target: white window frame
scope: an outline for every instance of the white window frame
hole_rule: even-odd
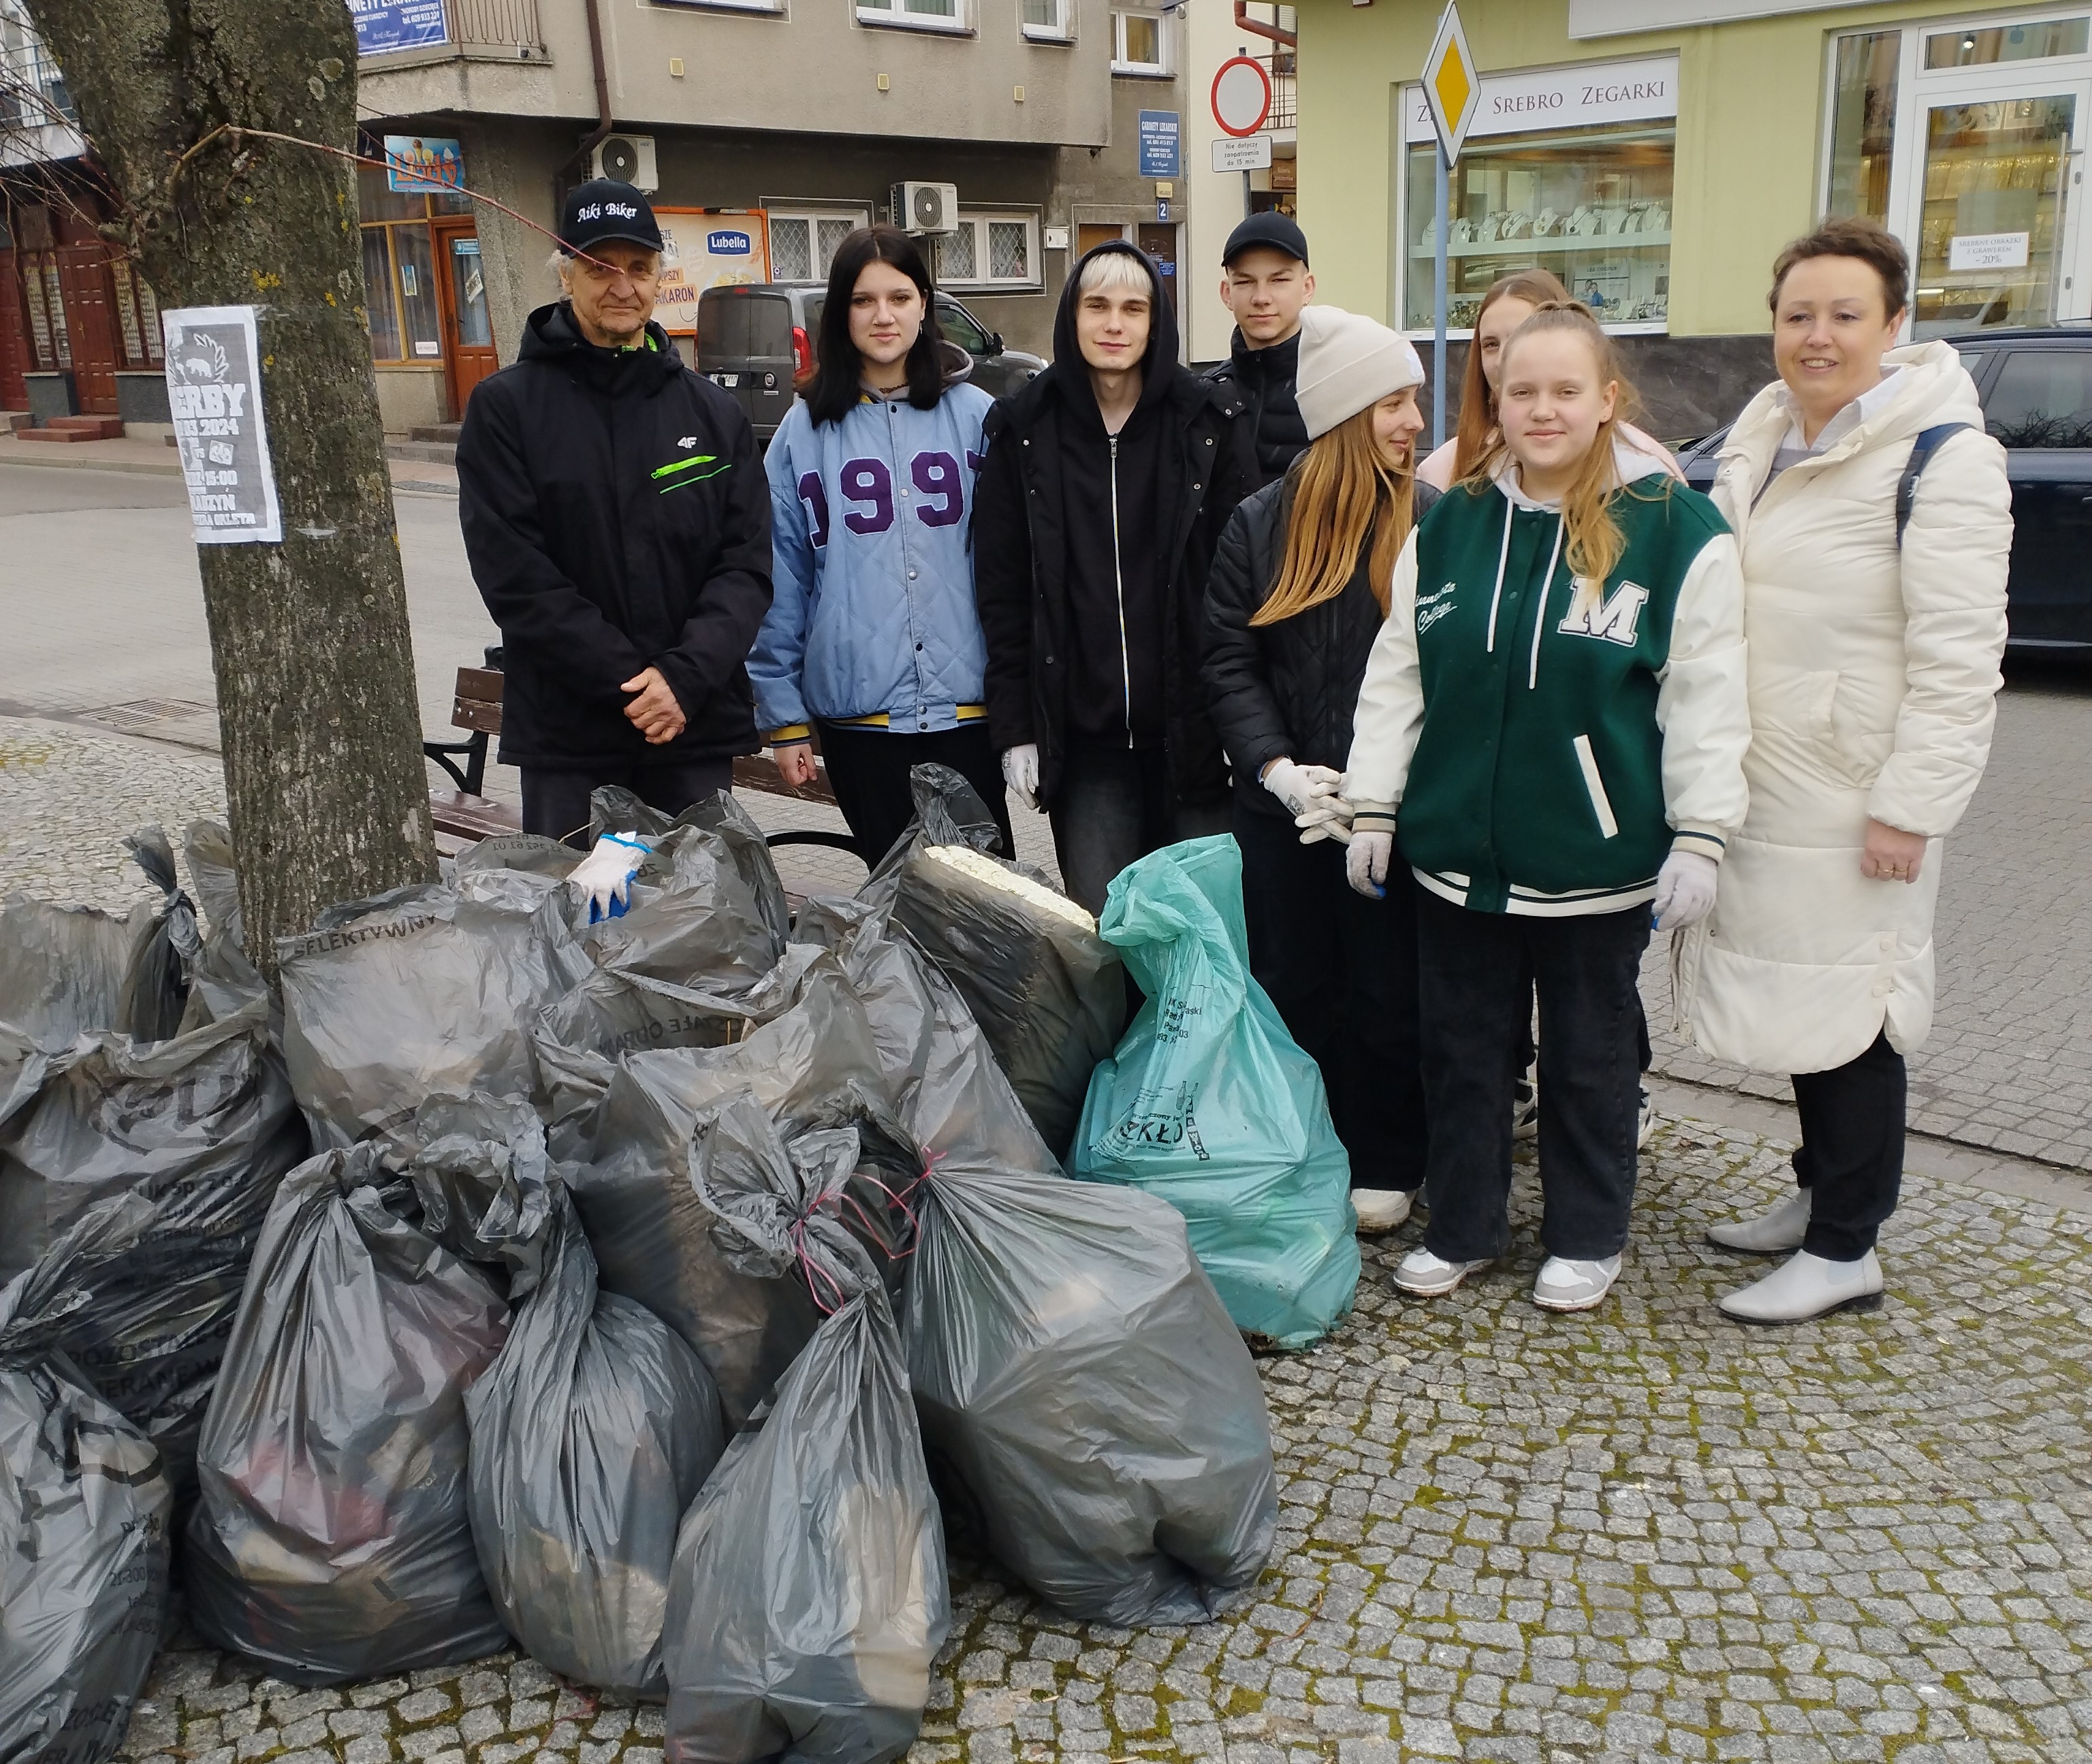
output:
[[[914,14],[906,10],[910,0],[854,0],[854,12],[858,24],[876,28],[913,30],[951,35],[971,35],[975,31],[971,11],[975,0],[955,0],[955,13],[950,17],[926,14]]]
[[[766,216],[766,228],[773,228],[779,221],[808,223],[810,251],[818,260],[819,221],[848,220],[854,229],[871,225],[871,209],[862,205],[788,199],[780,201],[765,201],[761,204]],[[828,270],[816,262],[815,279],[810,281],[789,283],[784,285],[808,287],[825,286]],[[775,251],[772,254],[773,277],[775,271]]]
[[[1017,0],[1020,34],[1026,41],[1059,45],[1071,44],[1075,39],[1075,0],[1049,0],[1056,12],[1057,23],[1052,25],[1034,24],[1024,18],[1025,0]]]
[[[1174,78],[1174,47],[1171,13],[1159,9],[1140,6],[1113,7],[1110,14],[1112,73],[1117,76],[1163,79]],[[1156,23],[1158,45],[1161,58],[1158,63],[1133,63],[1126,58],[1125,21],[1130,14],[1152,19]]]
[[[1043,265],[1041,260],[1041,213],[1035,209],[971,208],[962,206],[958,217],[961,227],[973,230],[975,275],[948,279],[939,268],[938,284],[956,293],[962,291],[982,294],[1035,292],[1043,289]],[[1024,279],[993,278],[983,273],[990,261],[988,227],[991,223],[1021,223],[1027,229],[1027,254],[1032,273]]]
[[[783,18],[786,13],[786,0],[651,0],[651,3],[679,10],[711,11]]]

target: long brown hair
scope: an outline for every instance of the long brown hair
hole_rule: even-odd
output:
[[[1602,422],[1575,477],[1562,499],[1565,556],[1576,584],[1571,615],[1602,593],[1604,582],[1619,563],[1626,545],[1609,501],[1619,482],[1614,465],[1614,440],[1619,425],[1639,412],[1640,399],[1623,370],[1616,347],[1583,302],[1564,300],[1543,304],[1505,341],[1503,375],[1515,344],[1534,335],[1550,332],[1573,334],[1591,351],[1598,386],[1611,383],[1616,389],[1613,413]],[[1461,482],[1471,491],[1489,485],[1509,448],[1499,429],[1474,469]],[[1671,482],[1666,477],[1659,496],[1668,496]]]
[[[1345,590],[1369,536],[1368,583],[1384,616],[1390,609],[1394,565],[1414,521],[1414,447],[1407,466],[1398,469],[1388,466],[1373,440],[1373,406],[1368,406],[1313,441],[1293,470],[1285,555],[1267,598],[1248,621],[1252,627],[1272,625],[1334,598]]]
[[[1480,322],[1495,302],[1510,297],[1536,307],[1567,302],[1571,296],[1554,274],[1537,266],[1508,274],[1493,283],[1486,292],[1475,319],[1463,372],[1452,478],[1456,480],[1467,477],[1486,449],[1496,422],[1495,400],[1484,370],[1480,338]]]

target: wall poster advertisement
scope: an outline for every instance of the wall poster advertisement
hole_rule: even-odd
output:
[[[197,544],[280,543],[283,534],[265,424],[255,306],[244,305],[164,310],[162,314],[171,411]]]

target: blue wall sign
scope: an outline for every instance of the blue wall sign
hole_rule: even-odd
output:
[[[1138,116],[1139,177],[1153,179],[1174,179],[1181,175],[1181,115],[1173,111],[1141,110]]]
[[[720,230],[710,232],[707,239],[707,249],[709,253],[718,256],[750,254],[753,248],[752,236],[748,233],[737,231]]]
[[[449,41],[443,0],[347,0],[356,26],[359,54],[368,54],[443,45]]]
[[[464,188],[464,153],[459,140],[423,136],[387,135],[383,141],[388,189],[397,193],[440,193]]]

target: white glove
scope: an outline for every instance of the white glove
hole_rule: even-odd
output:
[[[1342,776],[1332,768],[1318,765],[1299,765],[1286,757],[1271,763],[1262,774],[1261,783],[1292,815],[1303,845],[1329,838],[1347,842],[1351,808],[1338,793]]]
[[[1659,870],[1657,890],[1652,906],[1655,929],[1675,931],[1693,926],[1708,915],[1715,903],[1719,865],[1713,859],[1694,852],[1673,850],[1664,860]]]
[[[590,924],[621,915],[626,904],[630,879],[651,848],[633,833],[601,835],[592,851],[570,873],[567,880],[577,900],[589,904]]]
[[[1040,762],[1039,749],[1035,744],[1024,744],[1005,750],[1001,756],[1001,768],[1008,787],[1018,795],[1026,808],[1035,811],[1039,809]]]
[[[1364,831],[1354,828],[1351,832],[1346,858],[1346,876],[1351,886],[1359,893],[1375,898],[1383,898],[1394,844],[1393,833],[1385,831]]]

